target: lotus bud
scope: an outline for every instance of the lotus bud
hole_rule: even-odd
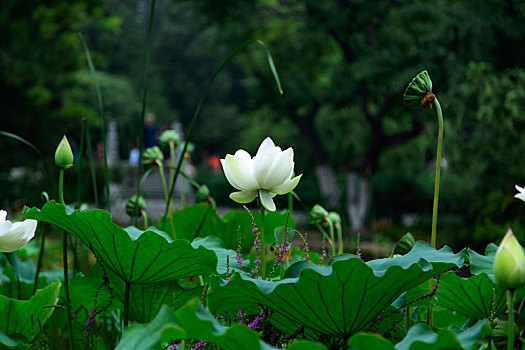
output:
[[[55,162],[56,166],[62,168],[67,169],[73,166],[74,158],[72,150],[68,141],[65,135],[64,135],[56,150],[55,155]]]
[[[79,207],[79,211],[83,212],[86,211],[90,210],[91,209],[89,205],[90,204],[85,203],[81,203]]]
[[[142,163],[145,165],[153,167],[157,167],[164,159],[163,153],[162,152],[158,146],[154,146],[145,150],[142,157]]]
[[[193,143],[189,142],[188,142],[185,154],[184,155],[185,159],[189,159],[191,154],[194,152],[195,146]],[[183,145],[184,148],[186,141]]]
[[[169,150],[170,146],[171,143],[175,146],[177,145],[180,139],[180,137],[176,130],[166,130],[160,135],[159,140],[159,142],[162,148],[166,150]]]
[[[341,219],[340,215],[336,212],[329,212],[327,216],[328,219],[334,224],[339,224],[341,223]]]
[[[196,203],[206,202],[209,203],[210,201],[210,193],[209,188],[205,185],[200,185],[196,193],[195,198]]]
[[[525,285],[525,255],[523,250],[519,243],[510,229],[509,229],[503,239],[497,250],[493,267],[495,280],[498,284],[508,289],[515,289],[524,285]]]
[[[413,247],[415,243],[415,240],[413,235],[409,232],[408,232],[401,238],[394,248],[393,253],[395,255],[397,254],[402,255],[407,254]]]
[[[433,102],[436,96],[432,92],[432,82],[427,71],[425,70],[421,72],[411,81],[406,90],[403,97],[404,98],[404,102],[408,107],[413,108],[421,107],[426,108],[431,108]]]
[[[310,223],[313,224],[320,224],[324,225],[326,223],[326,219],[329,213],[321,205],[315,204],[310,213]]]
[[[126,204],[126,212],[128,216],[132,218],[137,217],[141,217],[142,213],[146,208],[146,202],[143,196],[139,196],[137,201],[137,196],[133,195],[128,201]]]

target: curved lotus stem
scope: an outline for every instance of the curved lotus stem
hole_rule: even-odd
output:
[[[432,219],[431,244],[434,248],[436,245],[437,221],[438,202],[439,196],[439,191],[440,175],[442,154],[443,132],[443,117],[441,107],[437,98],[433,100],[435,106],[438,119],[439,126],[438,133],[438,139],[436,161],[435,185],[434,192],[433,214]]]

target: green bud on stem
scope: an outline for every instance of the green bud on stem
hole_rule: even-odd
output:
[[[168,129],[170,130],[167,130],[163,131],[159,138],[159,143],[163,149],[168,150],[169,150],[170,144],[171,143],[173,143],[175,147],[179,142],[180,138],[179,134],[174,130]]]
[[[72,150],[68,141],[65,135],[64,135],[56,150],[55,155],[55,162],[56,166],[62,168],[67,169],[73,166],[74,158]]]
[[[508,289],[515,289],[524,285],[525,285],[525,255],[522,248],[510,228],[506,234],[497,250],[493,267],[495,279],[498,284]]]
[[[147,148],[144,152],[142,156],[142,163],[146,166],[154,167],[158,167],[160,162],[161,164],[164,159],[164,156],[162,152],[158,146],[152,146],[154,147]]]
[[[316,225],[314,224],[319,224],[324,225],[326,221],[326,217],[328,216],[328,211],[325,209],[320,205],[316,204],[312,209],[310,213],[310,223]]]

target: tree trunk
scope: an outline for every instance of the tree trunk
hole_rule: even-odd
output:
[[[327,164],[316,164],[315,171],[321,195],[328,209],[332,209],[337,208],[339,204],[339,200],[341,192],[336,181],[336,177],[333,169]]]
[[[346,208],[352,231],[354,233],[362,232],[366,229],[371,200],[371,191],[370,178],[361,176],[361,175],[354,171],[350,171],[346,173]]]

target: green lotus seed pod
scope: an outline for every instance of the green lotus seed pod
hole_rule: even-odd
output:
[[[340,223],[341,223],[341,219],[340,215],[336,212],[329,212],[327,216],[328,219],[332,221],[333,224]]]
[[[310,223],[313,224],[323,224],[326,222],[326,218],[328,215],[328,211],[324,209],[321,205],[315,204],[310,213]]]
[[[413,236],[410,232],[408,232],[400,239],[394,248],[393,253],[393,254],[397,254],[402,255],[407,254],[413,247],[415,243],[415,240]]]
[[[142,162],[144,165],[154,167],[158,166],[158,163],[163,161],[164,157],[162,152],[158,146],[154,146],[145,150],[142,157]]]
[[[143,212],[146,208],[146,202],[143,196],[139,196],[137,201],[137,196],[133,195],[128,201],[126,204],[126,211],[127,215],[133,218],[138,216],[139,218],[142,214],[142,210]]]
[[[196,193],[195,198],[196,203],[207,202],[211,201],[210,200],[210,193],[209,188],[205,185],[201,185],[198,189]]]
[[[411,108],[416,108],[421,107],[426,108],[430,108],[432,102],[435,98],[435,94],[432,94],[432,82],[427,71],[425,70],[421,72],[411,81],[406,90],[403,97],[405,105]]]
[[[195,148],[195,145],[193,143],[189,142],[188,143],[186,150],[186,153],[190,154],[194,152]],[[185,141],[182,146],[183,146],[183,148],[186,143]]]
[[[160,135],[159,139],[159,143],[162,148],[168,151],[170,147],[170,143],[173,143],[175,147],[179,142],[180,138],[179,134],[174,130],[166,130]]]
[[[509,229],[506,234],[497,250],[493,267],[495,280],[498,284],[508,289],[515,289],[524,285],[525,285],[525,255],[523,250],[519,243],[510,229]]]
[[[55,155],[55,162],[56,166],[62,168],[67,169],[73,166],[74,158],[73,152],[67,139],[65,135],[64,135],[56,150]]]

